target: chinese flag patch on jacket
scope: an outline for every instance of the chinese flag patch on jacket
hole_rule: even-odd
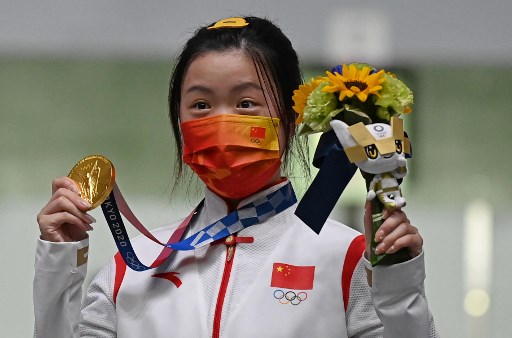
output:
[[[309,290],[313,289],[314,276],[315,266],[296,266],[288,264],[282,263],[274,263],[273,268],[271,282],[271,287],[275,287],[291,289],[305,290]]]

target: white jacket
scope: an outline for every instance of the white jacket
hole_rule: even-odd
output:
[[[139,272],[127,268],[118,253],[100,272],[92,282],[80,308],[82,283],[86,274],[86,264],[77,265],[87,249],[89,239],[74,243],[52,243],[39,240],[36,254],[34,290],[34,302],[37,337],[330,337],[438,337],[423,292],[424,269],[423,254],[408,262],[389,267],[373,268],[373,288],[368,287],[364,265],[370,266],[362,257],[365,245],[361,234],[337,222],[329,220],[318,236],[295,216],[294,206],[264,222],[240,231],[235,238],[236,244],[230,246],[223,241],[191,251],[177,252],[157,269]],[[313,278],[312,288],[300,289],[275,287],[270,284],[279,269],[307,267],[306,278]],[[206,189],[205,205],[197,221],[187,233],[193,233],[227,214],[226,204],[217,196]],[[148,265],[157,257],[162,247],[143,237],[137,237],[132,243],[139,258]],[[167,241],[180,222],[153,232],[161,241]],[[281,187],[285,182],[247,199],[242,205]]]

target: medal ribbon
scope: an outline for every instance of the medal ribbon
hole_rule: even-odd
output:
[[[192,250],[226,237],[243,229],[264,221],[288,208],[297,202],[292,186],[288,183],[279,189],[250,203],[231,213],[187,238],[180,241],[189,223],[194,221],[203,202],[185,219],[175,231],[167,243],[163,243],[154,237],[138,220],[132,212],[116,186],[101,206],[117,247],[127,266],[136,271],[143,271],[157,267],[164,262],[174,250]],[[151,266],[144,265],[138,258],[132,246],[121,216],[121,212],[134,227],[147,237],[165,247]]]

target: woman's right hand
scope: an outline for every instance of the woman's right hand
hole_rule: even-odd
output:
[[[87,238],[87,231],[93,230],[90,224],[95,222],[94,218],[86,213],[91,207],[90,203],[80,197],[80,194],[75,182],[68,177],[60,177],[52,180],[52,195],[50,200],[37,216],[37,220],[41,234],[41,239],[53,242],[68,242],[79,241]]]

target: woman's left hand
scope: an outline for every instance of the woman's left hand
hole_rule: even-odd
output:
[[[375,235],[375,240],[378,244],[376,248],[376,254],[382,254],[384,253],[389,254],[394,253],[403,248],[407,248],[409,255],[413,258],[417,256],[422,252],[423,244],[423,239],[419,233],[418,229],[412,225],[406,215],[401,209],[397,209],[390,211],[386,209],[383,214],[384,221]],[[370,245],[372,233],[372,222],[371,201],[366,201],[365,210],[364,222],[367,252],[367,257],[370,257]]]

